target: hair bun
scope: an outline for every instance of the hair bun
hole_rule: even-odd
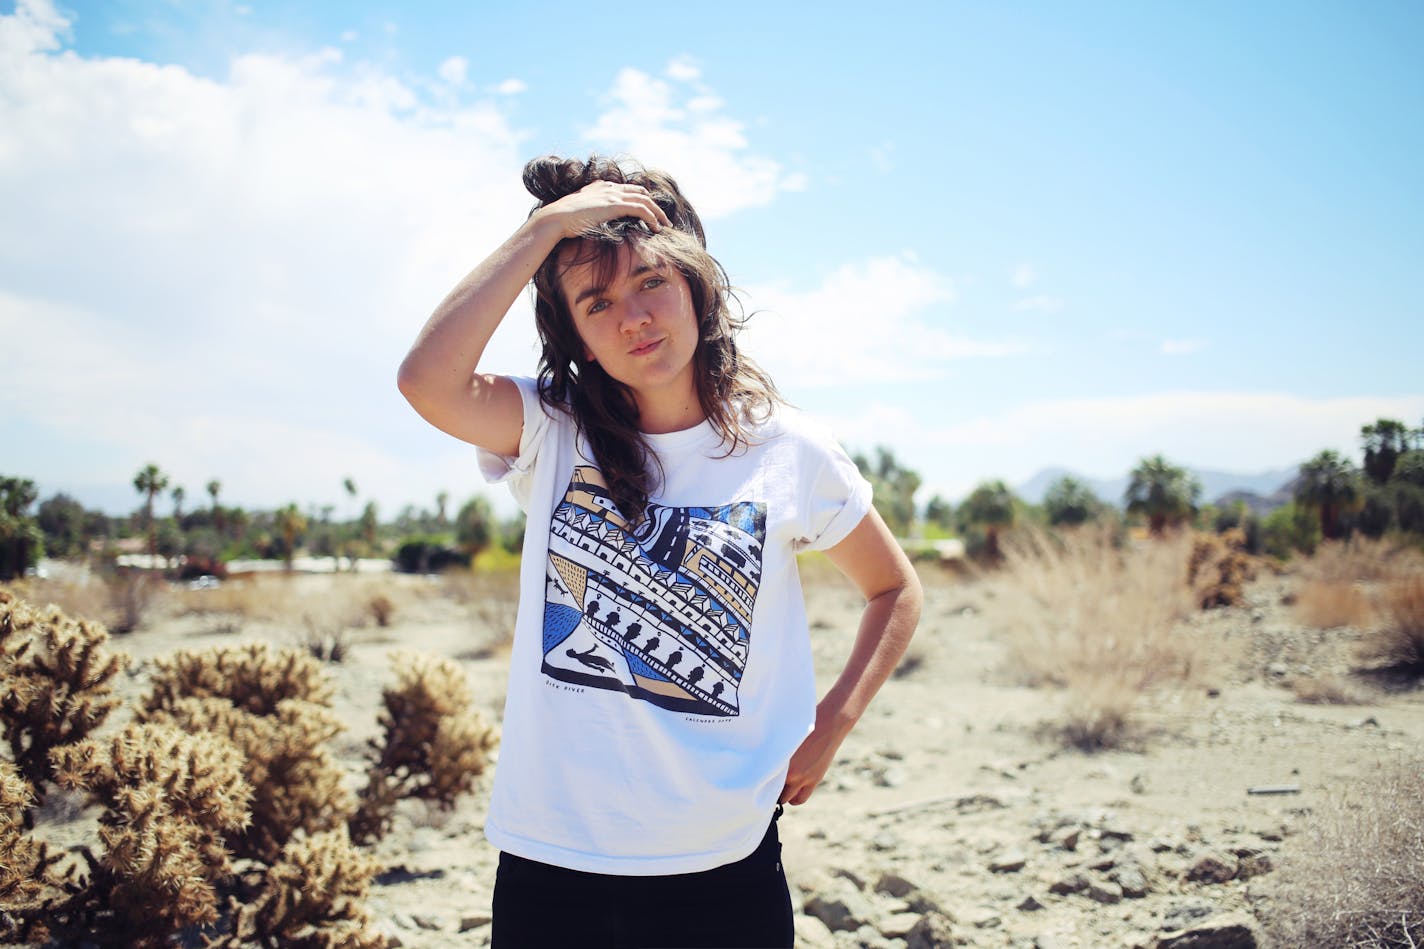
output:
[[[641,166],[631,162],[624,164],[603,156],[593,155],[586,161],[549,155],[531,159],[523,168],[523,183],[530,194],[543,206],[579,191],[594,181],[602,180],[622,184],[637,184],[646,187],[651,198],[661,207],[675,227],[694,236],[705,249],[706,241],[700,218],[671,176],[657,170],[646,170]]]

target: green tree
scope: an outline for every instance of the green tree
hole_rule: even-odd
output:
[[[496,525],[489,503],[484,497],[478,495],[468,500],[459,510],[455,521],[456,541],[459,548],[470,556],[472,560],[490,545],[494,537]]]
[[[981,482],[959,506],[956,519],[961,532],[967,534],[978,531],[984,532],[983,556],[989,561],[996,562],[1002,558],[999,536],[1001,529],[1013,526],[1016,516],[1015,496],[1002,480]]]
[[[153,509],[154,498],[166,489],[170,479],[154,464],[150,463],[138,472],[133,481],[135,489],[145,497],[145,524],[148,540],[148,551],[151,559],[157,555],[157,547]]]
[[[379,525],[377,504],[373,501],[369,501],[364,507],[360,520],[361,535],[365,542],[368,549],[373,552],[376,550],[377,537]]]
[[[275,525],[283,539],[283,550],[286,569],[289,573],[293,568],[293,562],[298,536],[307,529],[308,519],[298,510],[296,503],[290,503],[275,512]]]
[[[1051,484],[1045,494],[1043,506],[1051,526],[1075,526],[1096,518],[1102,509],[1102,502],[1085,483],[1071,476],[1065,475]]]
[[[1300,467],[1294,494],[1297,504],[1317,513],[1322,534],[1325,539],[1338,539],[1344,533],[1344,515],[1360,497],[1359,477],[1356,469],[1336,451],[1326,449]]]
[[[436,517],[436,526],[438,530],[444,531],[448,525],[447,516],[447,509],[449,497],[448,492],[443,490],[437,493],[436,500],[437,504]]]
[[[85,548],[90,520],[89,515],[80,502],[70,496],[60,493],[45,500],[38,507],[36,521],[44,537],[44,547],[50,557],[72,557],[82,553]]]
[[[1129,514],[1140,514],[1147,518],[1151,535],[1161,535],[1167,527],[1181,524],[1191,518],[1201,495],[1201,485],[1186,469],[1172,464],[1159,454],[1141,460],[1131,473],[1124,497],[1126,509]]]
[[[1399,456],[1409,449],[1412,434],[1404,423],[1396,420],[1381,418],[1374,423],[1361,426],[1361,440],[1364,453],[1364,473],[1374,484],[1381,485],[1388,481]]]
[[[174,519],[181,523],[183,516],[182,506],[186,497],[186,490],[180,485],[172,488],[170,495],[174,503]]]
[[[1265,553],[1281,559],[1287,558],[1294,552],[1299,551],[1308,555],[1313,554],[1320,540],[1320,528],[1318,519],[1312,511],[1291,502],[1286,504],[1267,515],[1262,524],[1262,545]]]
[[[857,454],[852,459],[873,488],[873,504],[895,536],[904,537],[909,535],[915,518],[914,494],[921,485],[920,475],[901,465],[888,447],[880,446],[875,449],[876,457],[873,463],[863,455]]]
[[[943,532],[951,532],[954,528],[953,509],[951,503],[940,495],[936,493],[927,503],[924,510],[923,517],[927,527],[932,527]]]
[[[225,532],[225,519],[223,510],[220,505],[219,498],[222,486],[221,482],[215,478],[207,482],[206,490],[211,499],[212,521],[214,529],[221,535]]]
[[[43,550],[43,534],[35,520],[28,514],[28,508],[37,500],[38,494],[33,481],[14,477],[0,477],[0,580],[8,580],[21,576],[37,562]]]
[[[1418,449],[1413,449],[1400,455],[1396,461],[1390,477],[1391,483],[1404,483],[1411,484],[1417,487],[1424,487],[1424,450]]]

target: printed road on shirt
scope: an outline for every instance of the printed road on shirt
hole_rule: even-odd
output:
[[[614,506],[601,473],[593,466],[578,466],[551,522],[543,634],[543,673],[558,681],[617,691],[671,710],[702,715],[735,716],[739,713],[738,690],[751,646],[750,622],[760,581],[767,506],[745,501],[717,507],[669,507],[649,503],[643,520],[632,532]]]

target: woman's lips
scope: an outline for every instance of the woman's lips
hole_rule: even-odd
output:
[[[662,343],[663,339],[655,339],[640,344],[629,351],[629,355],[638,356],[645,355],[652,352]]]

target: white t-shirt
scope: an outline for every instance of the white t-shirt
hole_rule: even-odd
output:
[[[678,433],[645,436],[661,462],[662,482],[639,527],[627,532],[570,414],[544,409],[531,379],[516,379],[524,400],[524,428],[516,458],[480,451],[480,469],[491,482],[506,481],[527,515],[519,604],[499,758],[485,832],[494,847],[529,859],[582,871],[627,875],[661,875],[705,870],[746,857],[760,841],[785,780],[789,758],[814,725],[816,693],[804,605],[795,558],[797,551],[832,547],[849,534],[871,508],[871,487],[830,435],[785,406],[754,431],[755,444],[729,457],[708,422]]]

